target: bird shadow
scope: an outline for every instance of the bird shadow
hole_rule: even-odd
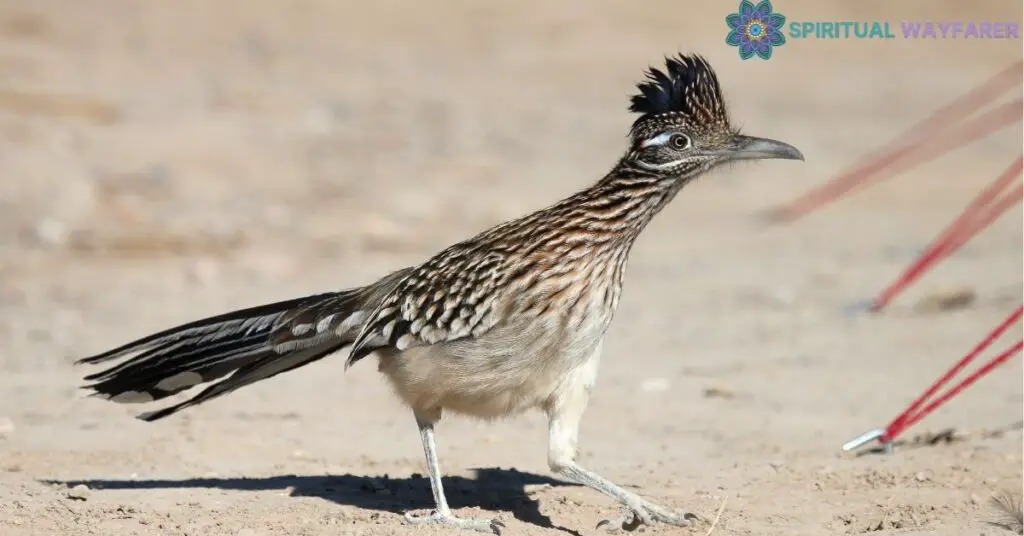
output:
[[[105,479],[73,480],[44,480],[47,484],[71,487],[84,485],[93,490],[199,489],[204,488],[240,491],[288,490],[291,497],[315,497],[339,504],[370,510],[400,514],[410,510],[428,510],[435,507],[429,479],[419,474],[398,478],[344,474],[340,475],[283,475],[253,478],[212,478],[111,480]],[[494,511],[507,512],[522,522],[579,536],[577,531],[554,525],[549,517],[541,513],[538,500],[530,496],[526,486],[577,486],[577,484],[515,469],[477,468],[472,470],[474,477],[449,476],[441,479],[450,507],[455,508],[475,506]]]

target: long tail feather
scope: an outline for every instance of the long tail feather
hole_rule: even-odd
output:
[[[335,345],[308,349],[292,353],[284,357],[271,355],[255,361],[239,369],[231,376],[206,388],[196,396],[174,405],[157,410],[140,414],[138,418],[145,421],[155,421],[187,408],[229,393],[239,388],[277,375],[299,367],[320,359],[342,348],[347,343],[340,343]]]
[[[139,418],[148,421],[156,420],[254,383],[314,362],[351,344],[367,316],[385,294],[411,272],[409,268],[396,271],[369,286],[273,303],[231,312],[199,320],[153,334],[105,352],[79,360],[77,364],[100,364],[127,357],[123,362],[84,377],[92,384],[83,386],[97,396],[121,403],[141,403],[159,400],[199,385],[214,382],[198,394],[175,405],[141,414]]]
[[[223,379],[189,400],[168,408],[139,415],[145,420],[154,420],[252,383],[309,363],[337,351],[351,342],[350,329],[331,319],[358,317],[362,288],[336,293],[322,294],[240,310],[192,322],[151,335],[106,352],[79,360],[78,364],[99,364],[130,356],[126,361],[85,377],[91,384],[84,386],[97,396],[121,403],[140,403],[156,401],[205,383]]]
[[[97,355],[81,359],[75,364],[92,364],[106,362],[137,352],[183,339],[188,339],[196,343],[213,340],[246,332],[263,330],[271,326],[284,313],[306,302],[335,295],[332,293],[318,295],[283,301],[235,311],[188,323],[153,334]]]

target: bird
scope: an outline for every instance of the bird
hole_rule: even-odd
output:
[[[628,131],[628,147],[609,172],[592,184],[542,209],[496,225],[445,249],[419,264],[398,269],[369,284],[233,311],[177,326],[80,360],[76,364],[108,364],[107,368],[84,377],[91,395],[122,403],[152,403],[206,383],[205,388],[181,402],[137,415],[142,421],[156,421],[249,385],[309,364],[348,348],[344,370],[375,354],[379,371],[413,415],[420,436],[435,504],[428,512],[405,512],[404,521],[499,534],[506,525],[499,519],[458,517],[449,506],[443,489],[434,431],[444,412],[488,421],[536,410],[546,414],[548,425],[547,462],[554,474],[607,495],[621,505],[622,515],[603,519],[598,525],[614,531],[659,523],[687,527],[702,517],[662,506],[618,485],[576,462],[580,423],[596,381],[606,333],[618,306],[631,249],[639,235],[684,186],[724,164],[745,160],[783,159],[804,161],[803,153],[785,142],[742,134],[730,119],[718,76],[704,55],[680,53],[664,56],[664,67],[648,67],[630,99],[629,111],[637,115]]]

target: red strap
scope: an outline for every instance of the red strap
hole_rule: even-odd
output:
[[[887,436],[894,437],[917,422],[966,388],[999,365],[1007,361],[1024,347],[1024,340],[1018,342],[997,356],[966,378],[960,383],[905,420],[900,429],[892,430],[888,431]]]
[[[980,378],[1021,350],[1024,341],[1018,343],[1002,353],[959,384],[919,411],[917,410],[946,383],[962,370],[1011,326],[1024,315],[1024,305],[1022,305],[948,371],[928,388],[925,392],[887,426],[884,434],[879,438],[883,443],[891,441],[904,430],[912,424],[918,421]]]
[[[888,150],[876,150],[825,184],[808,192],[794,200],[771,211],[775,219],[790,220],[798,218],[828,203],[836,200],[879,172],[884,167],[906,157],[912,151],[920,148],[922,138],[947,130],[980,108],[1021,83],[1020,71],[1024,63],[1018,61],[977,87],[952,102],[882,146],[892,148]],[[979,132],[973,137],[979,137],[999,127],[998,123],[990,128],[981,127]],[[1005,116],[1019,122],[1020,112]],[[1018,102],[1016,108],[1021,108]],[[955,142],[955,137],[949,140]]]
[[[994,181],[980,193],[946,229],[928,245],[924,252],[894,281],[873,300],[871,310],[878,311],[884,308],[888,303],[938,261],[950,255],[962,246],[966,241],[989,225],[1014,205],[1021,202],[1024,189],[1020,186],[996,200],[1000,192],[1010,185],[1024,167],[1024,155],[1019,157]]]

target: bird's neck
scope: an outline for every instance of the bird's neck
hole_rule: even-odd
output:
[[[686,181],[679,178],[669,178],[662,175],[657,175],[631,164],[624,160],[617,165],[611,172],[588,188],[578,193],[571,202],[580,208],[578,214],[580,219],[591,222],[595,225],[601,225],[616,235],[617,241],[629,247],[652,220],[675,196]]]
[[[548,207],[517,220],[513,220],[492,228],[481,237],[484,242],[499,244],[516,244],[510,249],[517,249],[525,255],[557,256],[567,258],[583,257],[624,262],[634,242],[650,222],[675,196],[686,180],[668,178],[625,164],[625,159],[603,178],[592,185]]]

